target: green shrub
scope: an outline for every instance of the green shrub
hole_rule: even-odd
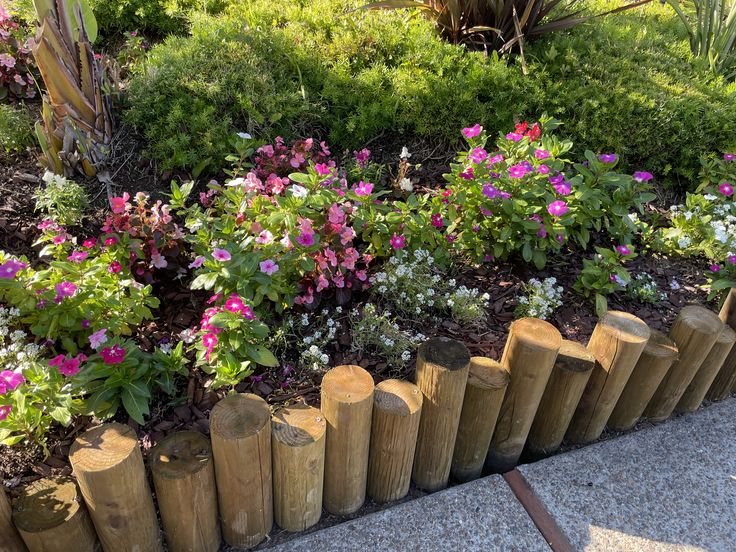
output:
[[[35,210],[45,212],[56,222],[63,226],[79,224],[89,204],[89,199],[83,186],[62,176],[46,171],[43,177],[46,187],[38,189],[34,195],[36,202]]]
[[[34,140],[33,132],[34,120],[28,109],[23,106],[16,106],[9,104],[0,104],[0,149],[7,152],[22,151],[24,148],[33,144]]]

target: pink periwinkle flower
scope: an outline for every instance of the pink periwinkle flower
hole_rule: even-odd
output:
[[[19,271],[23,269],[27,268],[28,265],[22,262],[13,259],[9,259],[9,260],[2,264],[0,264],[0,279],[14,279]]]
[[[653,177],[653,176],[650,172],[642,171],[636,171],[633,175],[634,180],[641,183],[650,181]]]
[[[75,357],[66,358],[57,368],[61,374],[68,377],[73,376],[79,373],[81,363],[86,360],[87,356],[80,354]]]
[[[723,155],[723,159],[726,161],[732,161],[736,160],[736,154],[732,153],[726,153]]]
[[[736,255],[731,255],[726,258],[726,261],[731,264],[735,264],[736,266]]]
[[[565,201],[560,200],[556,200],[549,204],[547,209],[550,215],[557,217],[562,216],[567,213],[569,209]]]
[[[214,259],[223,262],[231,260],[231,256],[230,252],[225,249],[218,248],[214,248],[212,253]]]
[[[600,154],[598,157],[600,161],[607,164],[611,164],[615,163],[618,159],[618,155],[614,153],[610,153],[612,154]]]
[[[398,250],[403,249],[406,245],[406,239],[404,235],[397,235],[395,232],[389,240],[391,246],[394,250]]]
[[[125,192],[122,197],[114,197],[110,199],[111,209],[113,213],[118,214],[122,214],[126,212],[127,203],[130,198],[129,193]]]
[[[728,182],[723,182],[719,187],[719,189],[720,193],[727,197],[733,195],[734,189],[732,184]]]
[[[356,195],[363,197],[367,196],[371,194],[373,189],[373,183],[360,181],[358,185],[355,187],[355,191]]]
[[[512,132],[507,134],[506,134],[505,138],[514,142],[518,142],[523,138],[523,134],[515,133],[516,132]]]
[[[440,214],[436,213],[432,215],[431,216],[431,225],[437,228],[441,228],[444,226],[444,222],[442,217]]]
[[[620,254],[625,256],[631,254],[631,251],[629,247],[625,245],[620,245],[616,247],[616,251]]]
[[[0,421],[4,420],[8,417],[12,410],[12,406],[6,405],[8,406],[0,406]]]
[[[363,148],[361,151],[354,152],[354,156],[358,165],[362,168],[364,168],[369,159],[371,155],[371,151],[367,148]]]
[[[720,271],[721,269],[721,267],[717,264],[712,264],[708,267],[710,271],[715,273]]]
[[[549,151],[541,149],[536,149],[535,151],[535,155],[536,159],[540,160],[544,160],[549,158],[551,156],[549,152]]]
[[[479,136],[482,130],[481,124],[475,124],[474,126],[468,127],[462,129],[462,133],[466,139],[470,139]]]
[[[485,149],[481,148],[473,148],[467,158],[472,162],[476,164],[480,164],[488,158],[488,154]]]
[[[522,164],[518,164],[510,167],[509,170],[509,177],[519,179],[524,177],[528,173],[526,166]]]
[[[298,243],[304,247],[310,247],[314,245],[315,241],[313,233],[309,232],[302,232],[296,239],[297,243]]]
[[[113,236],[111,236],[104,240],[104,245],[107,246],[112,246],[117,244],[118,242],[117,238]]]
[[[80,263],[85,259],[86,259],[89,254],[88,252],[84,251],[75,251],[67,257],[67,261],[68,260],[75,263]]]
[[[16,372],[8,370],[3,370],[5,371],[0,372],[0,395],[5,394],[9,390],[14,390],[26,381],[24,376],[20,372]]]
[[[196,269],[201,267],[205,261],[206,260],[204,256],[197,256],[188,266],[189,269]]]
[[[563,183],[555,184],[553,187],[558,194],[563,195],[565,196],[570,194],[571,190],[571,186],[569,182],[561,182]]]
[[[280,269],[277,263],[271,259],[267,259],[259,263],[260,271],[270,276],[271,276]]]
[[[92,348],[96,350],[108,340],[106,333],[106,328],[103,328],[91,334],[88,339]]]
[[[549,174],[550,170],[550,169],[547,165],[543,164],[542,164],[537,168],[537,172],[540,174],[545,175]]]
[[[331,168],[325,163],[320,163],[315,165],[315,169],[318,175],[323,176],[329,175],[331,172]]]
[[[224,309],[230,312],[235,313],[241,313],[245,309],[245,305],[241,298],[236,294],[231,294],[224,304]]]
[[[491,157],[490,157],[487,163],[488,166],[490,167],[496,164],[504,161],[504,159],[503,155],[499,154],[496,155]]]
[[[274,238],[271,232],[267,230],[263,230],[255,240],[255,242],[261,245],[266,245],[272,243]]]
[[[62,234],[58,234],[52,238],[52,243],[56,245],[60,245],[66,242],[66,235]]]
[[[56,298],[57,302],[59,302],[64,298],[68,297],[72,297],[76,292],[78,288],[76,285],[71,282],[65,281],[55,285],[55,290],[57,295]]]
[[[107,347],[103,349],[100,353],[104,363],[109,365],[112,364],[117,364],[121,363],[124,359],[126,354],[126,350],[118,344],[116,344],[111,347]]]
[[[84,247],[88,249],[93,248],[96,244],[96,240],[92,238],[89,238],[85,240],[84,239],[83,246]]]

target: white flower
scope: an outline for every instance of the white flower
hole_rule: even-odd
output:
[[[412,192],[413,190],[413,185],[410,179],[405,177],[400,181],[399,185],[400,189],[407,192]]]
[[[306,198],[307,194],[308,194],[308,190],[300,185],[295,184],[290,187],[293,197],[301,199]]]
[[[673,278],[669,284],[671,290],[679,290],[681,287],[681,285],[674,279]]]
[[[238,131],[237,136],[243,139],[250,139],[252,138],[251,134],[244,132],[239,132]]]
[[[232,187],[241,186],[245,184],[245,179],[241,177],[239,177],[228,181],[225,185],[228,187]]]
[[[403,159],[409,159],[411,156],[406,146],[403,146],[401,151],[400,158]]]

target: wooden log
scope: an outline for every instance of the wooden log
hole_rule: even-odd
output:
[[[373,403],[374,383],[369,373],[359,366],[343,365],[331,369],[323,378],[321,389],[321,409],[327,423],[324,489],[323,501],[325,509],[329,512],[338,515],[348,515],[358,510],[364,502],[366,493],[371,420]]]
[[[451,476],[462,483],[480,477],[485,461],[506,390],[510,378],[508,370],[498,362],[487,357],[471,357],[469,372],[454,450],[451,468]]]
[[[660,331],[652,330],[651,336],[630,377],[608,421],[608,426],[615,431],[625,431],[632,428],[641,417],[647,405],[664,377],[672,365],[678,358],[678,349],[672,340]]]
[[[651,333],[650,328],[641,320],[632,314],[610,310],[600,319],[593,332],[587,348],[595,357],[597,361],[566,434],[566,439],[574,443],[589,443],[599,438],[630,376],[646,345]]]
[[[150,488],[147,480],[142,456],[135,433],[129,426],[110,422],[88,430],[77,438],[70,448],[69,458],[81,492],[103,548],[107,552],[120,552],[161,551],[162,547],[159,528]]]
[[[733,349],[736,342],[736,332],[725,324],[722,331],[716,340],[709,353],[680,399],[675,410],[679,412],[693,412],[702,404],[707,392],[730,353]]]
[[[12,511],[9,500],[1,486],[0,487],[0,552],[27,552],[27,549],[16,529],[12,521]]]
[[[101,548],[93,525],[74,480],[69,477],[53,477],[37,480],[26,487],[13,505],[13,521],[30,552],[95,552]]]
[[[685,391],[709,353],[723,329],[723,323],[716,314],[701,306],[691,305],[683,308],[676,319],[670,331],[669,336],[675,343],[679,350],[679,359],[674,363],[661,382],[645,410],[644,415],[653,421],[661,421],[669,417]]]
[[[326,422],[320,410],[304,405],[293,405],[279,410],[272,418],[272,441],[274,504],[274,515],[276,523],[286,531],[302,531],[316,524],[321,517],[324,480]]]
[[[470,354],[465,345],[458,341],[443,337],[430,339],[419,346],[416,363],[416,383],[423,396],[423,403],[412,474],[415,484],[421,489],[433,491],[447,487],[470,363]]]
[[[547,456],[559,448],[583,393],[595,366],[596,361],[594,355],[579,343],[563,339],[558,355],[531,427],[526,446],[532,457],[542,457]]]
[[[523,450],[539,404],[542,397],[562,343],[560,332],[546,321],[533,318],[522,318],[512,324],[500,363],[510,371],[510,380],[485,462],[485,470],[497,473],[504,473],[514,468]]]
[[[387,502],[403,498],[409,490],[422,406],[423,397],[418,387],[409,382],[393,379],[389,379],[378,384],[375,389],[372,419],[367,486],[367,495],[377,502]]]
[[[727,398],[736,387],[736,346],[729,354],[707,393],[706,398],[711,401],[718,401]],[[729,293],[720,311],[719,318],[732,329],[736,330],[736,288],[732,288]]]
[[[222,534],[225,541],[233,547],[250,548],[260,543],[271,530],[273,524],[270,408],[263,399],[253,394],[234,394],[218,402],[212,410],[210,417],[210,431],[215,469]]]
[[[150,465],[165,537],[170,552],[215,552],[219,549],[221,542],[214,468],[211,443],[207,437],[194,431],[182,431],[168,435],[150,451]]]

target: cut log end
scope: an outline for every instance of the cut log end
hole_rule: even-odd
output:
[[[652,330],[650,338],[643,353],[651,357],[664,358],[670,358],[676,360],[679,355],[678,349],[675,343],[667,335],[660,331],[656,330]]]
[[[579,343],[565,339],[563,339],[555,365],[561,370],[572,372],[585,372],[593,369],[595,362],[595,357],[586,347]]]
[[[280,409],[272,418],[272,435],[273,439],[290,447],[303,447],[314,443],[324,438],[326,430],[326,421],[320,410],[306,405],[294,405]]]
[[[183,431],[169,435],[153,448],[150,455],[151,469],[155,476],[171,479],[178,479],[196,473],[205,468],[212,459],[212,451],[209,439],[200,433],[191,431]]]
[[[693,331],[701,334],[716,335],[720,334],[723,324],[718,315],[706,308],[698,305],[690,305],[683,308],[680,312],[678,319],[681,323],[688,327]]]
[[[265,400],[253,394],[244,393],[229,396],[216,404],[211,413],[210,420],[210,432],[222,440],[240,440],[260,432],[269,421],[271,416],[269,407]]]
[[[374,401],[374,408],[392,415],[401,416],[409,416],[417,412],[421,409],[423,400],[423,395],[415,385],[409,382],[393,379],[389,379],[379,383],[375,388]]]
[[[37,480],[26,487],[13,505],[13,521],[19,530],[29,533],[37,533],[58,527],[72,518],[79,511],[81,500],[76,484],[72,478],[66,477],[54,477]]]
[[[70,449],[69,458],[75,470],[82,470],[86,472],[93,472],[103,470],[107,470],[128,459],[134,449],[139,446],[134,430],[128,426],[118,423],[107,423],[88,430],[75,440]]]
[[[440,366],[450,371],[456,371],[461,370],[467,367],[470,361],[470,354],[466,346],[459,341],[445,337],[436,337],[426,341],[419,346],[417,354],[419,359],[423,362]]]
[[[468,379],[468,384],[481,389],[501,389],[507,387],[510,377],[510,372],[500,363],[492,359],[485,357],[476,356],[471,358],[470,363]]]
[[[629,313],[618,311],[608,311],[599,322],[602,330],[609,334],[616,340],[620,342],[633,343],[642,343],[648,341],[651,335],[651,331],[647,324],[639,318]]]
[[[324,377],[322,381],[322,395],[329,397],[337,402],[350,404],[362,402],[372,396],[374,389],[374,383],[370,374],[365,370],[359,366],[353,365],[342,365],[331,369]]]
[[[522,318],[512,323],[510,330],[517,342],[527,350],[552,351],[558,351],[561,346],[562,340],[560,332],[550,323],[540,319],[534,318]]]

